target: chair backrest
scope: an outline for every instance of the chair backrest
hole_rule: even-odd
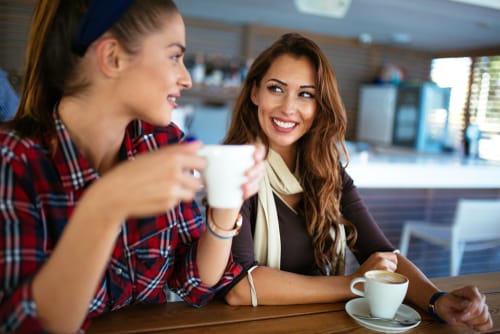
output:
[[[470,241],[491,240],[500,239],[500,200],[492,199],[460,199],[457,204],[453,226],[460,235],[459,239],[465,241]]]

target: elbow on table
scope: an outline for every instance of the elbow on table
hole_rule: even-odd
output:
[[[237,285],[230,290],[225,296],[225,299],[226,303],[232,306],[237,306],[248,305],[250,304],[249,300],[248,291],[246,291],[247,295],[245,295],[245,293],[241,288],[238,283]]]
[[[49,322],[47,321],[42,321],[40,318],[40,323],[43,329],[43,332],[54,333],[76,333],[80,332],[82,323],[59,323],[60,321]]]

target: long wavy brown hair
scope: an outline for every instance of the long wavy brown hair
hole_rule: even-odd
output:
[[[260,140],[268,147],[269,142],[259,124],[257,108],[251,100],[252,86],[259,87],[262,79],[275,60],[284,54],[296,57],[307,57],[316,69],[317,105],[316,115],[310,130],[297,142],[298,167],[299,179],[304,190],[299,212],[305,218],[309,234],[312,238],[316,265],[324,272],[328,272],[337,267],[338,261],[336,249],[340,239],[339,224],[343,223],[346,227],[348,244],[353,245],[357,236],[356,228],[349,222],[341,218],[340,203],[342,188],[342,156],[348,162],[348,156],[344,141],[347,124],[345,109],[340,96],[334,72],[327,58],[315,42],[297,33],[289,33],[282,36],[256,58],[248,72],[232,111],[231,123],[224,141],[227,144],[242,144]],[[335,241],[330,237],[330,227],[335,227]]]
[[[21,136],[35,136],[50,135],[55,136],[56,131],[52,116],[54,106],[62,97],[80,94],[84,94],[89,85],[86,75],[86,69],[81,58],[71,50],[80,22],[90,4],[91,0],[38,0],[34,9],[26,54],[26,66],[24,71],[20,103],[14,119],[5,126],[16,129]],[[142,0],[135,1],[116,23],[109,30],[125,50],[132,54],[139,50],[140,43],[144,35],[159,30],[163,25],[167,15],[178,11],[172,0]]]

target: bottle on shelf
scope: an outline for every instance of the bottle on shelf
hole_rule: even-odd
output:
[[[203,53],[198,53],[195,57],[195,59],[191,72],[192,79],[194,84],[201,84],[204,82],[205,78],[206,67],[205,66],[205,61]]]

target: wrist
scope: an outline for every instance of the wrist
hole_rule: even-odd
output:
[[[216,238],[225,240],[230,239],[239,234],[242,224],[242,217],[239,213],[235,219],[231,219],[232,224],[230,228],[222,227],[214,218],[213,212],[212,208],[207,210],[206,225],[206,229]]]
[[[436,306],[437,300],[442,296],[447,294],[447,292],[444,292],[440,291],[442,292],[437,292],[432,295],[429,301],[427,310],[428,312],[433,318],[442,323],[446,323],[437,313]]]
[[[216,224],[218,228],[225,230],[230,230],[234,228],[237,220],[239,216],[239,209],[232,209],[207,207],[206,216],[208,222],[210,218],[212,222]]]

